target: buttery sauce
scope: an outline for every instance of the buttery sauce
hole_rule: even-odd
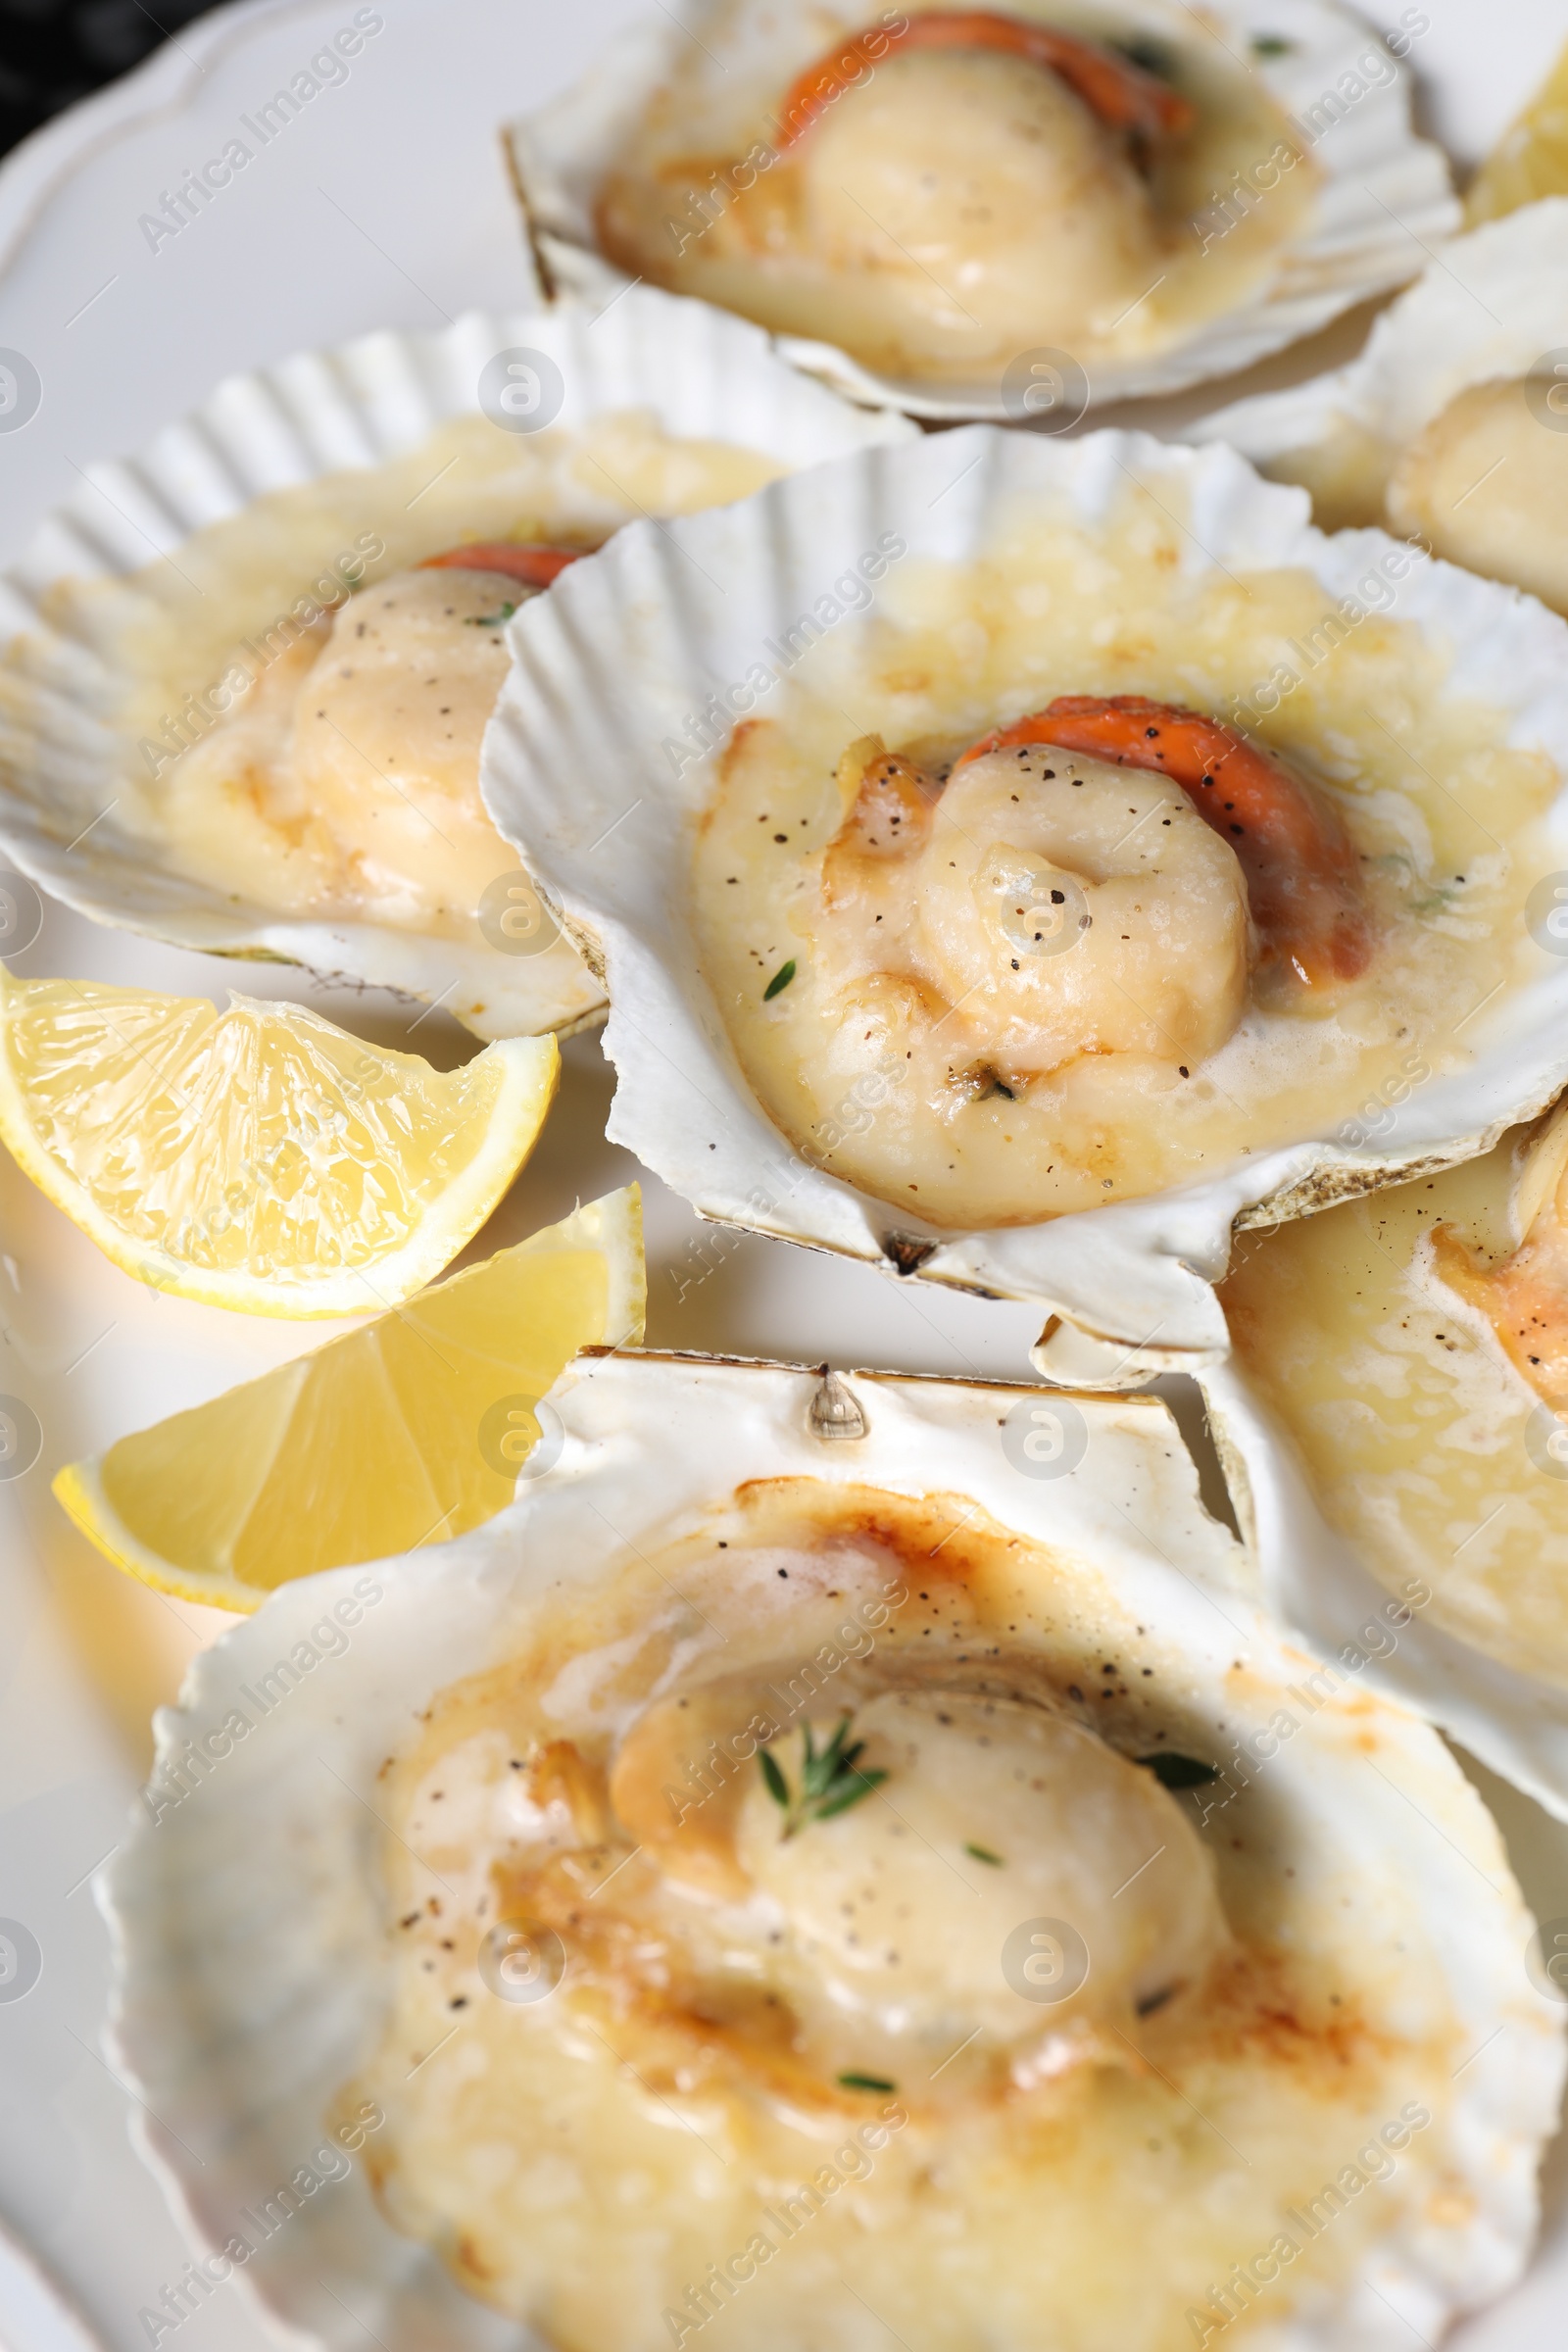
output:
[[[1316,169],[1266,89],[1214,42],[1142,37],[1114,12],[1025,5],[1014,16],[1150,55],[1197,112],[1192,128],[1157,142],[1143,168],[1058,74],[1013,56],[978,49],[876,49],[877,25],[926,13],[916,4],[885,15],[814,11],[776,88],[740,55],[716,75],[725,24],[677,59],[598,195],[597,225],[602,247],[628,271],[739,312],[775,330],[827,338],[873,368],[934,382],[981,377],[1037,347],[1060,347],[1084,369],[1168,347],[1258,292],[1312,211]],[[797,140],[787,143],[777,118],[789,78],[831,39],[868,27],[873,57]],[[1244,180],[1253,193],[1233,211],[1216,209],[1216,192]]]
[[[1508,717],[1447,689],[1448,649],[1396,616],[1400,583],[1423,557],[1406,547],[1370,559],[1353,596],[1338,603],[1305,571],[1194,572],[1183,521],[1135,484],[1093,528],[1051,500],[1015,509],[986,560],[963,565],[899,560],[858,612],[829,597],[803,617],[780,711],[734,730],[697,844],[693,889],[704,968],[749,1083],[774,1122],[812,1162],[940,1229],[1027,1223],[1216,1176],[1250,1154],[1336,1130],[1372,1098],[1389,1100],[1485,1050],[1484,1002],[1540,962],[1520,920],[1560,776],[1545,754],[1508,747]],[[982,759],[945,786],[919,858],[887,860],[877,890],[843,892],[828,855],[855,803],[845,749],[873,737],[940,776],[963,748],[1061,694],[1140,694],[1242,724],[1344,818],[1371,925],[1374,952],[1359,978],[1295,990],[1247,971],[1238,859],[1168,778],[1031,746]],[[995,894],[1034,876],[1073,924],[1042,954]]]
[[[1568,1451],[1554,1414],[1509,1361],[1487,1318],[1443,1278],[1433,1233],[1446,1228],[1481,1265],[1505,1261],[1521,1238],[1509,1214],[1518,1155],[1512,1137],[1485,1156],[1442,1174],[1312,1216],[1268,1235],[1242,1235],[1221,1294],[1234,1345],[1249,1376],[1295,1441],[1324,1513],[1377,1579],[1392,1589],[1415,1572],[1434,1590],[1429,1616],[1446,1631],[1513,1669],[1568,1686]]]
[[[1376,1924],[1327,1813],[1278,1795],[1242,1798],[1209,1830],[1198,1791],[1177,1797],[1137,1757],[1219,1752],[1221,1722],[1263,1702],[1241,1660],[1207,1722],[1179,1647],[1132,1618],[1102,1572],[1015,1537],[967,1501],[783,1480],[742,1489],[696,1533],[624,1562],[587,1598],[564,1572],[497,1666],[440,1693],[409,1751],[382,1770],[392,1996],[380,2051],[342,2100],[378,2099],[389,2119],[368,2161],[388,2218],[437,2249],[464,2286],[569,2352],[653,2352],[706,2328],[741,2352],[816,2352],[837,2338],[847,2285],[913,2352],[972,2348],[978,2311],[998,2352],[1037,2345],[1043,2310],[1061,2352],[1178,2352],[1200,2312],[1276,2316],[1340,2288],[1379,2235],[1407,2226],[1433,2197],[1455,2029],[1437,1960],[1420,1936]],[[806,1730],[821,1759],[839,1727],[850,1764],[872,1785],[842,1804],[830,1778],[808,1802]],[[1354,1710],[1314,1731],[1357,1757],[1377,1740]]]

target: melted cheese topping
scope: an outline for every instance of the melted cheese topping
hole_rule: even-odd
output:
[[[1326,1518],[1348,1538],[1372,1574],[1400,1596],[1412,1577],[1433,1592],[1424,1612],[1433,1622],[1515,1670],[1568,1686],[1568,1443],[1555,1413],[1568,1408],[1568,1194],[1559,1194],[1562,1129],[1548,1139],[1557,1162],[1544,1193],[1519,1213],[1515,1140],[1463,1166],[1237,1243],[1233,1270],[1220,1290],[1234,1343],[1250,1377],[1296,1441]]]
[[[1343,2285],[1380,2232],[1400,2227],[1434,2191],[1433,2163],[1405,2127],[1446,2105],[1453,2030],[1435,1958],[1396,1907],[1373,1921],[1329,1829],[1278,1799],[1223,1813],[1223,1836],[1133,1757],[1219,1751],[1181,1656],[1122,1613],[1107,1583],[1010,1535],[969,1504],[788,1481],[744,1491],[699,1534],[626,1563],[592,1600],[566,1576],[509,1660],[438,1696],[412,1750],[382,1775],[394,1996],[381,2050],[344,2102],[374,2095],[389,2118],[368,2158],[388,2216],[438,2248],[464,2285],[572,2352],[635,2352],[689,2336],[715,2311],[742,2352],[832,2342],[845,2283],[917,2352],[961,2352],[982,2307],[997,2352],[1037,2345],[1042,2309],[1065,2352],[1165,2352],[1188,2336],[1184,2313],[1288,2232],[1293,2264],[1264,2264],[1274,2314]],[[887,1776],[843,1807],[802,1805],[806,1766],[848,1716],[857,1771]],[[1333,2228],[1310,2229],[1301,2213],[1338,2180]],[[1261,1704],[1238,1661],[1234,1705]]]
[[[1478,1040],[1464,1016],[1537,959],[1519,921],[1556,774],[1544,756],[1509,749],[1505,717],[1445,691],[1445,657],[1408,625],[1369,611],[1348,625],[1305,573],[1182,576],[1182,539],[1171,519],[1138,491],[1095,533],[1051,509],[1017,516],[994,558],[975,566],[898,565],[864,617],[847,615],[793,665],[780,717],[743,722],[730,742],[698,846],[693,883],[705,970],[751,1086],[775,1122],[813,1162],[941,1228],[1025,1223],[1219,1174],[1248,1154],[1331,1130],[1406,1072],[1465,1067]],[[1359,980],[1308,992],[1250,974],[1238,861],[1169,781],[1036,746],[976,760],[944,789],[924,850],[847,863],[836,844],[864,762],[843,761],[847,719],[940,773],[962,746],[1062,693],[1142,693],[1221,715],[1282,675],[1291,681],[1257,733],[1342,811],[1352,838],[1377,942]],[[1388,603],[1395,592],[1374,572],[1365,601]],[[1069,935],[1036,936],[1065,914]]]
[[[128,690],[122,714],[128,785],[119,813],[154,847],[159,862],[244,903],[301,918],[361,915],[419,933],[477,941],[477,903],[488,883],[516,870],[517,858],[491,826],[478,794],[478,747],[508,664],[502,626],[482,625],[530,592],[496,575],[407,568],[468,540],[545,541],[592,549],[638,513],[685,513],[744,496],[783,470],[776,463],[739,445],[672,441],[646,416],[604,417],[578,432],[505,433],[480,416],[457,419],[402,460],[269,495],[127,582],[80,595],[80,624],[112,642]],[[564,941],[548,953],[575,961]]]
[[[627,270],[736,310],[777,330],[829,338],[871,367],[927,380],[973,378],[1038,347],[1065,348],[1081,366],[1166,347],[1256,290],[1310,208],[1313,170],[1261,86],[1213,55],[1172,51],[1179,86],[1198,103],[1199,127],[1162,147],[1148,175],[1060,75],[1014,57],[977,50],[894,50],[774,160],[776,89],[738,106],[736,93],[707,89],[704,58],[677,67],[601,192],[596,216],[603,248]],[[1204,225],[1216,192],[1271,156],[1267,189]],[[1052,9],[1030,14],[1093,37],[1118,28]]]

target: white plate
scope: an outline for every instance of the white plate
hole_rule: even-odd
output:
[[[500,162],[497,123],[566,87],[642,0],[581,0],[569,10],[500,0],[374,0],[383,22],[338,85],[318,93],[179,235],[152,252],[137,221],[187,168],[201,166],[351,19],[360,0],[255,0],[188,27],[142,72],[43,132],[0,171],[0,347],[24,351],[42,379],[42,406],[24,429],[0,434],[0,562],[9,560],[93,459],[136,448],[228,373],[385,325],[427,330],[471,306],[507,307],[525,299],[529,280]],[[45,1427],[39,1461],[0,1493],[0,1915],[24,1921],[41,1947],[42,1975],[23,2000],[0,2002],[0,2211],[36,2248],[113,2352],[147,2352],[146,2309],[178,2278],[187,2251],[124,2131],[129,2104],[98,2054],[106,1951],[86,1880],[117,1839],[150,1751],[148,1717],[220,1621],[134,1587],[92,1554],[52,1503],[46,1481],[60,1463],[318,1344],[330,1330],[234,1317],[142,1290],[115,1271],[6,1162],[0,1166],[0,1391],[27,1397]],[[955,1372],[1021,1373],[1036,1321],[1030,1310],[900,1289],[892,1279],[760,1239],[713,1234],[654,1184],[648,1186],[654,1343]],[[1424,0],[1432,24],[1411,52],[1431,99],[1429,126],[1473,160],[1523,99],[1563,35],[1561,0]],[[564,1097],[520,1184],[477,1247],[482,1253],[620,1181],[628,1162],[602,1140],[609,1082],[592,1040],[571,1044]],[[222,967],[52,911],[21,966],[221,995]],[[1448,2340],[1456,2352],[1556,2352],[1568,2290],[1568,2180],[1558,2169],[1549,2185],[1551,2247],[1517,2295]],[[383,1001],[325,996],[299,974],[250,972],[248,986],[313,1002],[348,1025],[452,1062],[472,1044],[433,1014],[408,1040],[409,1013]],[[1529,1897],[1548,1916],[1568,1915],[1568,1838],[1506,1790],[1494,1798]],[[161,2342],[199,2352],[262,2352],[258,2327],[223,2288]],[[80,2352],[41,2300],[0,2312],[6,2352]],[[1393,28],[1405,0],[1377,0],[1366,13]]]

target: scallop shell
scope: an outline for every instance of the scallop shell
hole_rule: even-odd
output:
[[[1198,452],[1112,430],[1068,442],[976,426],[819,469],[662,532],[637,523],[512,621],[513,668],[485,740],[481,779],[490,811],[606,979],[612,1004],[605,1043],[618,1079],[609,1131],[705,1215],[987,1295],[1046,1303],[1065,1321],[1047,1331],[1035,1364],[1065,1385],[1119,1386],[1223,1355],[1226,1329],[1210,1285],[1225,1269],[1233,1224],[1288,1216],[1489,1148],[1504,1127],[1545,1105],[1568,1078],[1568,970],[1536,981],[1477,1025],[1486,1050],[1469,1070],[1422,1089],[1383,1119],[1377,1141],[1316,1140],[1259,1153],[1201,1185],[1036,1224],[961,1234],[929,1226],[808,1163],[765,1115],[744,1078],[699,965],[688,891],[694,830],[713,787],[710,756],[673,774],[662,749],[722,679],[736,679],[883,532],[901,534],[912,559],[972,560],[1005,530],[1011,501],[1051,488],[1089,523],[1104,519],[1130,477],[1183,506],[1186,568],[1301,566],[1341,596],[1396,544],[1377,531],[1326,537],[1310,525],[1305,493],[1263,482],[1228,449]],[[1511,715],[1511,742],[1544,747],[1568,776],[1568,627],[1541,605],[1433,562],[1402,582],[1395,612],[1429,634],[1456,690],[1476,692]],[[1568,794],[1559,794],[1551,814],[1559,861],[1568,866]],[[595,854],[613,824],[617,856]]]
[[[1255,1552],[1268,1604],[1279,1620],[1322,1653],[1332,1657],[1356,1637],[1389,1645],[1390,1588],[1372,1575],[1348,1541],[1327,1521],[1290,1438],[1234,1358],[1198,1374],[1232,1496]],[[1448,1632],[1405,1610],[1385,1655],[1368,1657],[1365,1682],[1440,1726],[1497,1775],[1519,1788],[1559,1820],[1568,1821],[1568,1691],[1492,1658]]]
[[[1391,464],[1469,385],[1530,375],[1544,359],[1568,347],[1568,197],[1542,200],[1454,240],[1374,323],[1363,352],[1351,364],[1281,392],[1250,398],[1213,413],[1188,430],[1192,441],[1224,441],[1260,466],[1317,446],[1341,422],[1358,427],[1387,449]]]
[[[196,414],[165,429],[139,457],[87,467],[85,485],[45,522],[0,585],[0,848],[48,892],[93,919],[208,952],[280,959],[442,1003],[485,1039],[569,1028],[600,1016],[603,994],[564,940],[531,956],[428,937],[368,919],[301,919],[234,902],[152,861],[147,844],[114,813],[125,753],[113,722],[122,684],[108,659],[56,620],[62,585],[122,580],[265,494],[349,469],[368,469],[417,448],[447,419],[478,412],[478,376],[495,353],[516,345],[544,352],[562,369],[564,427],[615,411],[651,411],[671,436],[725,439],[742,420],[752,445],[796,467],[912,432],[902,417],[856,409],[780,364],[761,331],[699,304],[637,287],[608,311],[578,303],[497,316],[471,312],[438,334],[378,333],[224,381]]]
[[[698,1525],[744,1481],[790,1476],[971,1496],[1004,1524],[1052,1545],[1080,1606],[1135,1616],[1191,1664],[1182,1703],[1235,1732],[1260,1733],[1313,1662],[1289,1645],[1250,1597],[1247,1555],[1199,1501],[1196,1473],[1164,1406],[1154,1398],[1084,1397],[1081,1466],[1044,1484],[1009,1466],[997,1428],[1030,1392],[883,1375],[834,1379],[784,1367],[623,1354],[580,1359],[552,1393],[563,1435],[557,1463],[484,1529],[433,1550],[288,1585],[192,1665],[178,1708],[159,1712],[154,1783],[98,1885],[117,1957],[111,2057],[139,2103],[134,2134],[195,2242],[218,2251],[239,2231],[255,2249],[233,2276],[258,2313],[304,2342],[357,2352],[367,2331],[389,2352],[498,2352],[536,2340],[460,2291],[428,2248],[392,2232],[359,2168],[308,2194],[265,2239],[256,2218],[322,2142],[327,2101],[376,2048],[391,1990],[375,1794],[382,1760],[405,1744],[437,1690],[505,1659],[566,1561],[587,1592],[635,1548]],[[1431,1730],[1383,1700],[1351,1690],[1319,1706],[1266,1767],[1275,1836],[1295,1825],[1337,1903],[1348,1882],[1377,1891],[1366,1929],[1375,1944],[1401,1935],[1430,1956],[1463,2065],[1443,2126],[1455,2219],[1400,2218],[1340,2293],[1298,2315],[1288,2336],[1296,2352],[1345,2345],[1395,2352],[1410,2320],[1434,2339],[1453,2311],[1502,2290],[1520,2272],[1536,2227],[1538,2148],[1552,2128],[1563,2066],[1563,2009],[1533,1991],[1518,1957],[1530,1930],[1492,1821]],[[252,1727],[201,1773],[195,1744],[237,1716]],[[303,1646],[314,1662],[281,1690],[263,1680]],[[338,1607],[354,1626],[344,1644],[320,1637]],[[1367,1740],[1377,1741],[1388,1778],[1367,1772]],[[1127,1504],[1160,1530],[1157,1544],[1135,1526]],[[1250,1670],[1239,1690],[1232,1662],[1241,1645]]]
[[[1462,219],[1442,150],[1412,133],[1409,77],[1362,20],[1330,0],[1221,0],[1203,13],[1202,27],[1239,56],[1253,37],[1288,40],[1288,54],[1256,57],[1252,67],[1270,94],[1300,126],[1323,174],[1313,233],[1286,252],[1271,282],[1236,310],[1202,325],[1186,343],[1102,370],[1088,391],[1092,405],[1168,393],[1230,374],[1316,332],[1350,306],[1409,280],[1428,247],[1451,235]],[[513,168],[535,254],[547,285],[606,297],[627,278],[596,249],[592,207],[604,173],[620,152],[651,92],[696,40],[726,77],[732,69],[782,90],[834,33],[857,30],[870,12],[851,7],[814,15],[808,46],[793,13],[726,0],[706,0],[678,20],[666,11],[626,29],[572,91],[509,128]],[[781,335],[778,348],[796,365],[859,400],[891,402],[915,416],[1001,419],[1009,413],[995,379],[951,389],[878,375],[827,342]],[[1115,12],[1113,29],[1192,43],[1199,19],[1178,0],[1139,0]],[[1376,52],[1392,77],[1369,86],[1355,68]],[[1348,76],[1365,93],[1348,105],[1335,98]],[[1054,10],[1023,0],[1021,13],[1053,18]]]

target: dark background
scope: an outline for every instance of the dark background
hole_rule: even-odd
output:
[[[210,0],[0,0],[0,155],[60,110],[139,63],[169,35],[208,9]]]

